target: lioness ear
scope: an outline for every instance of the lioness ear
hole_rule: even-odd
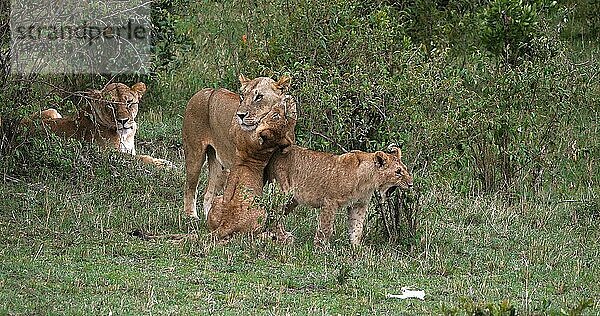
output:
[[[247,85],[251,80],[247,78],[242,74],[239,75],[239,79],[241,86],[241,91],[243,92],[245,89]]]
[[[278,89],[284,92],[290,87],[291,82],[291,78],[287,76],[283,76],[274,84],[276,89]]]
[[[381,152],[382,151],[377,151],[375,154],[374,162],[377,167],[380,168],[384,167],[386,163],[386,160],[385,153]]]
[[[101,90],[93,89],[88,91],[87,90],[86,96],[87,94],[87,97],[93,100],[102,100],[102,92]],[[90,101],[89,99],[86,101]]]
[[[142,97],[144,93],[145,93],[147,89],[145,84],[143,82],[139,82],[135,84],[130,88],[137,93],[139,97]]]

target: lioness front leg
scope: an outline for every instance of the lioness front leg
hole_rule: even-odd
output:
[[[335,211],[337,208],[337,206],[329,203],[322,207],[319,217],[319,223],[315,235],[314,239],[314,243],[316,247],[320,247],[325,246],[329,244],[329,240],[333,232],[333,226],[335,218]]]
[[[358,202],[351,206],[351,207],[348,211],[348,231],[350,242],[352,246],[358,246],[360,243],[362,237],[365,219],[368,207],[368,201],[366,202]]]
[[[176,166],[171,162],[167,160],[153,157],[148,155],[134,155],[136,158],[147,164],[149,164],[153,165],[157,167],[170,168],[175,168]]]

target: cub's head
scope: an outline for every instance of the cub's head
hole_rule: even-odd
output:
[[[290,78],[286,76],[282,76],[277,82],[270,78],[261,77],[250,80],[241,74],[239,78],[241,84],[240,105],[236,113],[237,120],[242,130],[247,131],[255,130],[258,126],[262,118],[266,116],[277,104],[281,103],[290,84]]]
[[[97,123],[105,127],[113,128],[120,132],[125,133],[135,128],[135,119],[137,115],[139,102],[146,90],[146,84],[139,82],[130,87],[121,83],[112,83],[108,85],[102,90],[95,90],[91,91],[91,106],[93,111],[93,115]]]
[[[286,147],[294,143],[294,132],[296,121],[296,104],[294,100],[291,96],[285,96],[281,102],[274,106],[272,108],[263,118],[256,129],[259,145],[265,148],[270,147]]]
[[[373,154],[373,158],[379,183],[379,190],[382,194],[386,194],[391,189],[398,187],[404,190],[410,189],[413,185],[413,178],[407,168],[401,160],[402,156],[401,151],[397,146],[392,145],[388,147],[388,153],[378,151]]]

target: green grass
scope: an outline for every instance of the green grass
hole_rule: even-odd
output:
[[[443,185],[433,187],[423,193],[419,233],[412,251],[389,243],[376,233],[371,218],[364,247],[353,250],[346,239],[344,215],[339,213],[331,248],[325,251],[313,249],[312,240],[318,214],[312,210],[300,209],[289,217],[286,224],[296,234],[296,243],[287,246],[239,235],[227,244],[215,243],[202,222],[190,221],[182,217],[183,172],[179,170],[156,170],[114,153],[106,153],[84,146],[81,154],[95,154],[100,162],[88,171],[80,171],[66,179],[56,175],[43,180],[32,176],[3,181],[0,191],[0,309],[3,313],[130,314],[194,314],[198,313],[241,314],[410,314],[471,313],[493,308],[499,310],[504,299],[521,314],[567,311],[588,299],[593,300],[586,313],[600,313],[600,259],[597,192],[584,190],[571,198],[587,202],[565,202],[558,196],[541,194],[536,200],[520,199],[509,203],[497,196],[465,198],[457,195]],[[152,233],[198,233],[198,240],[143,240],[129,234],[137,229]],[[426,291],[426,301],[388,299],[385,294],[399,294],[403,285]]]

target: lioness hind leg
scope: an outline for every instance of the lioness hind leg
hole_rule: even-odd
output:
[[[352,246],[358,246],[361,240],[363,232],[365,218],[367,213],[368,203],[363,203],[359,202],[351,207],[348,211],[348,231],[350,242]]]
[[[223,190],[227,176],[227,172],[218,160],[214,148],[209,146],[206,151],[207,160],[208,166],[208,182],[206,190],[204,195],[203,206],[205,218],[207,218],[211,208],[213,204],[213,201],[216,195]]]
[[[202,144],[198,146],[200,148],[189,148],[195,146],[184,146],[185,160],[185,171],[186,177],[184,195],[184,214],[193,218],[198,218],[196,207],[197,188],[202,167],[205,158],[205,154],[207,146]]]

